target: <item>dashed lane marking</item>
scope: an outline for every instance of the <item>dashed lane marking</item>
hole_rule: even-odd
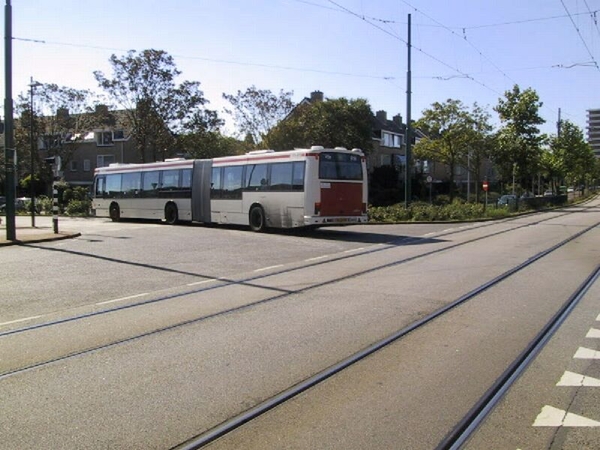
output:
[[[545,405],[533,424],[534,427],[600,427],[600,422],[578,415],[547,405]]]
[[[578,387],[600,387],[600,379],[598,379],[568,371],[565,371],[559,382],[555,386]]]
[[[140,293],[142,294],[138,294],[121,298],[96,303],[95,305],[97,306],[104,305],[117,302],[128,300],[135,298],[141,297],[149,294],[147,293]]]
[[[317,261],[318,260],[324,259],[330,257],[330,255],[324,255],[320,256],[307,259],[305,259],[305,262]]]
[[[205,280],[191,283],[188,283],[187,286],[195,286],[197,285],[209,283],[214,281],[216,280],[210,279],[209,280]]]
[[[22,322],[36,319],[42,317],[41,315],[36,315],[38,316],[34,316],[18,319],[6,322],[0,323],[0,326],[3,326],[18,323]]]
[[[265,271],[278,268],[283,267],[283,264],[279,264],[279,265],[270,266],[262,268],[261,268],[254,270],[254,272],[258,272]]]

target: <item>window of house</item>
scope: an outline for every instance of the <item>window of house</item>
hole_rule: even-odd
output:
[[[113,145],[113,135],[112,131],[97,131],[99,132],[95,132],[95,138],[97,147],[98,146],[109,146]]]
[[[71,162],[70,160],[70,171],[74,172],[78,170],[78,165],[76,160],[72,160]]]
[[[83,168],[84,172],[89,172],[91,169],[91,161],[88,159],[84,159],[83,164]]]
[[[113,136],[112,137],[113,141],[121,141],[125,140],[125,136],[124,131],[123,129],[117,129],[112,131]]]
[[[106,167],[115,162],[115,158],[114,155],[97,155],[97,166],[98,168],[102,167]]]
[[[402,135],[386,132],[382,132],[382,138],[381,140],[382,144],[381,145],[386,147],[399,148],[401,147],[403,139]]]

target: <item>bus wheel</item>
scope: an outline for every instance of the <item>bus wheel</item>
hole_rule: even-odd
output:
[[[172,225],[177,223],[178,221],[178,211],[177,207],[174,203],[170,203],[166,205],[165,210],[165,219],[166,223]]]
[[[109,211],[109,215],[112,221],[117,223],[120,219],[120,209],[118,204],[113,202],[110,206]]]
[[[250,227],[252,231],[261,232],[266,229],[265,220],[265,216],[263,208],[259,206],[253,206],[250,210],[249,217],[249,221]]]

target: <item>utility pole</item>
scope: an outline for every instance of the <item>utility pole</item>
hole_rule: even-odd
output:
[[[11,241],[16,239],[15,213],[15,173],[16,151],[14,144],[13,115],[12,82],[12,11],[10,0],[6,0],[5,11],[5,98],[4,103],[5,125],[5,182],[6,204],[6,239]]]
[[[35,226],[35,183],[34,179],[35,169],[34,171],[35,162],[34,127],[34,103],[33,105],[34,88],[42,85],[41,83],[33,81],[33,76],[30,79],[30,151],[30,193],[31,199],[30,203],[31,211],[31,225],[33,229]]]
[[[561,135],[562,122],[561,119],[561,110],[559,107],[558,112],[557,130],[557,136],[560,137]]]
[[[411,198],[411,146],[412,142],[411,129],[411,14],[408,14],[408,30],[407,51],[408,55],[407,74],[407,110],[406,119],[407,123],[406,132],[406,155],[405,178],[405,208],[408,208]]]

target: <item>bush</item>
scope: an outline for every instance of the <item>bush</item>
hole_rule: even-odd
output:
[[[69,216],[89,216],[91,208],[91,200],[71,200],[66,207],[65,212]]]
[[[484,205],[476,203],[466,203],[459,199],[450,204],[440,205],[434,205],[422,202],[415,202],[410,205],[408,209],[402,204],[397,204],[387,207],[371,207],[369,210],[370,221],[375,222],[385,222],[390,223],[395,222],[418,221],[451,221],[474,220],[492,217],[498,218],[508,216],[509,212],[504,208],[498,208],[488,207],[484,212]]]

